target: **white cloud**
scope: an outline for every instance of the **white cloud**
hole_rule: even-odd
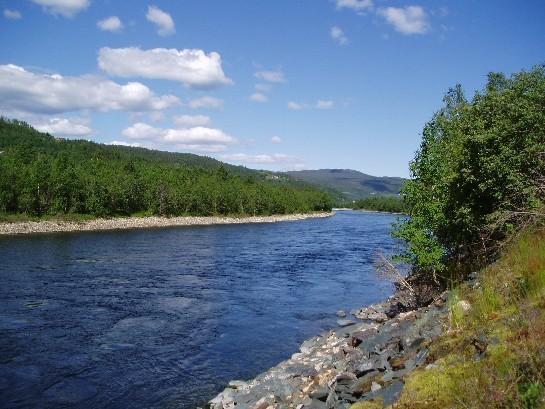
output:
[[[191,100],[189,103],[189,106],[194,109],[222,109],[224,104],[224,100],[217,98],[208,96],[204,96],[199,98]]]
[[[337,26],[333,26],[330,31],[330,34],[333,40],[334,39],[339,45],[344,45],[348,43],[348,39],[345,34],[341,28]]]
[[[189,128],[157,128],[144,123],[137,123],[122,131],[122,135],[128,139],[141,141],[143,144],[179,150],[188,150],[204,152],[220,152],[227,150],[227,145],[237,143],[236,139],[219,129],[212,128],[201,126],[197,126]]]
[[[212,119],[208,116],[202,115],[180,115],[174,117],[173,120],[176,126],[180,128],[189,128],[199,126],[205,126],[210,125]]]
[[[393,26],[395,30],[403,34],[409,35],[414,34],[425,34],[429,29],[429,25],[427,13],[421,6],[407,6],[403,8],[390,7],[378,9],[378,14],[385,18],[387,22]]]
[[[115,140],[108,143],[106,144],[111,145],[115,145],[133,147],[142,147],[142,144],[138,143],[130,143],[123,141],[119,141]]]
[[[333,101],[329,100],[318,100],[316,103],[315,107],[318,109],[329,109],[333,108],[334,104]]]
[[[4,17],[10,19],[17,20],[22,18],[22,14],[18,11],[16,10],[4,9],[3,13]]]
[[[337,9],[342,9],[344,8],[351,9],[359,13],[369,10],[373,8],[373,0],[335,0]]]
[[[319,100],[315,102],[317,103],[312,104],[289,101],[287,104],[288,109],[295,110],[313,109],[311,108],[319,109],[329,109],[333,108],[334,104],[334,102],[330,100]]]
[[[104,31],[117,32],[123,29],[123,24],[120,19],[116,16],[111,16],[97,22],[97,26],[100,30]]]
[[[30,0],[34,3],[42,6],[45,11],[54,15],[61,15],[68,18],[74,17],[75,15],[84,10],[90,5],[90,0]]]
[[[228,161],[243,163],[254,164],[268,164],[291,163],[295,162],[300,160],[295,157],[284,154],[259,154],[253,155],[242,153],[236,153],[234,154],[229,154],[221,155],[221,158]]]
[[[230,79],[226,77],[223,71],[221,57],[218,53],[214,52],[207,54],[202,50],[196,49],[186,49],[182,50],[159,48],[144,50],[135,47],[114,49],[106,47],[99,49],[98,65],[101,69],[111,75],[123,77],[139,77],[151,79],[160,79],[178,81],[190,87],[201,88],[209,88],[232,83]]]
[[[267,92],[271,90],[271,85],[269,84],[263,84],[259,83],[261,84],[255,84],[255,86],[254,87],[257,92]]]
[[[34,127],[39,131],[49,133],[55,136],[86,136],[92,134],[93,130],[88,125],[88,121],[80,118],[61,118],[53,117],[55,118],[50,118],[46,121],[34,123]]]
[[[287,104],[288,109],[295,110],[301,110],[307,108],[307,106],[303,104],[291,101],[290,100]]]
[[[249,96],[249,99],[256,102],[267,102],[268,100],[268,99],[267,95],[264,94],[259,92],[255,92]]]
[[[281,138],[278,136],[274,136],[271,138],[271,142],[275,144],[279,144],[283,142]]]
[[[146,86],[137,82],[129,82],[123,85],[101,77],[93,76],[66,77],[56,74],[52,75],[30,72],[21,67],[10,64],[0,66],[0,111],[20,111],[34,113],[46,113],[50,114],[82,110],[105,111],[119,110],[136,112],[167,109],[180,103],[179,99],[172,95],[157,96]]]
[[[258,71],[254,73],[255,77],[268,82],[277,83],[281,83],[286,81],[285,78],[284,74],[282,70],[265,70],[263,71]]]
[[[148,6],[148,11],[146,15],[147,20],[153,23],[157,26],[158,31],[156,32],[161,36],[166,36],[171,35],[175,33],[175,25],[173,20],[171,16],[167,13],[155,6]]]

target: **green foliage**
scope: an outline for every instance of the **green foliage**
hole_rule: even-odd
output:
[[[396,213],[402,213],[405,211],[404,204],[401,198],[397,196],[372,196],[367,198],[361,199],[357,201],[353,204],[353,209],[358,210],[360,209]]]
[[[525,216],[534,213],[543,206],[545,193],[545,107],[545,67],[539,66],[528,72],[520,72],[508,78],[498,73],[489,74],[487,86],[470,101],[466,100],[460,86],[450,89],[444,99],[444,106],[424,128],[421,146],[410,166],[412,179],[405,184],[402,192],[410,217],[397,225],[394,234],[408,243],[404,259],[424,271],[436,272],[444,269],[446,262],[452,260],[462,260],[479,255],[487,257],[494,253],[501,241],[525,222]]]
[[[62,215],[75,213],[102,216],[141,214],[174,215],[262,215],[331,210],[331,200],[328,194],[307,186],[301,186],[285,178],[269,179],[263,172],[227,165],[213,159],[187,154],[179,154],[105,145],[84,141],[72,141],[56,138],[39,132],[23,122],[0,119],[0,213],[9,214],[24,213],[30,216]]]
[[[545,387],[539,382],[532,383],[519,385],[519,389],[525,409],[537,409],[539,406],[541,398],[544,394]]]

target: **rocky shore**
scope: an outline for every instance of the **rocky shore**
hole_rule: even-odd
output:
[[[356,402],[367,401],[379,407],[390,405],[396,401],[404,387],[403,377],[418,367],[432,368],[434,365],[429,355],[429,347],[433,340],[441,334],[447,320],[447,294],[443,293],[427,306],[415,309],[403,302],[397,294],[385,302],[350,312],[351,318],[343,311],[338,312],[338,328],[308,340],[302,344],[298,353],[250,381],[231,381],[225,390],[208,403],[211,409],[285,409],[315,409],[348,408]]]
[[[52,221],[36,221],[5,223],[0,223],[0,235],[9,235],[43,233],[83,231],[110,230],[178,226],[210,225],[229,224],[262,223],[267,223],[287,221],[294,221],[312,218],[321,218],[333,216],[334,212],[322,212],[320,213],[296,214],[264,216],[238,217],[160,217],[155,216],[149,217],[133,217],[105,219],[101,218],[82,222]]]

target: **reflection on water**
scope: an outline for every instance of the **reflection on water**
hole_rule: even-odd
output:
[[[303,340],[335,324],[335,311],[340,308],[349,309],[380,300],[391,293],[391,285],[377,278],[371,265],[375,251],[392,252],[396,244],[388,235],[393,216],[381,214],[341,212],[332,218],[283,223],[58,234],[0,239],[0,403],[4,407],[148,408],[153,407],[191,408],[211,398],[231,379],[250,378],[294,353]]]

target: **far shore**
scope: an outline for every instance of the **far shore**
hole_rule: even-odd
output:
[[[321,218],[333,216],[335,212],[318,212],[314,213],[279,215],[263,216],[229,217],[208,216],[198,217],[189,216],[169,217],[152,216],[148,217],[137,217],[101,218],[80,222],[47,220],[41,221],[5,222],[0,223],[0,235],[14,235],[44,233],[65,232],[110,230],[133,229],[160,227],[210,225],[238,224],[259,223],[269,223],[287,221],[294,221],[315,218]]]

